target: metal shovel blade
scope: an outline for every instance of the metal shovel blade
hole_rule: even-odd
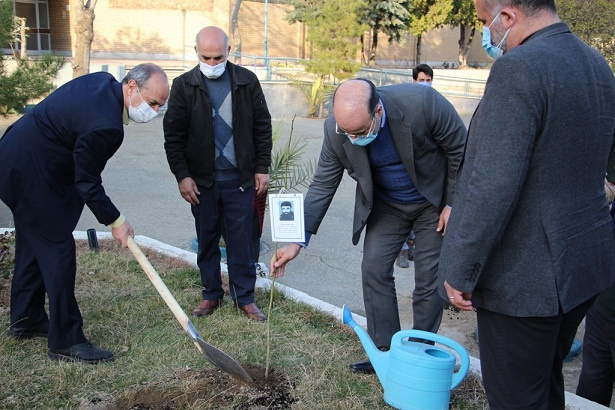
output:
[[[245,381],[252,382],[253,380],[241,365],[223,351],[204,341],[190,320],[188,320],[187,328],[186,331],[193,341],[198,350],[204,355],[207,360],[220,369],[228,373]]]
[[[181,325],[191,338],[198,349],[211,363],[220,369],[234,376],[246,381],[252,382],[253,380],[243,368],[234,360],[228,355],[219,349],[205,342],[176,300],[132,237],[128,237],[128,247],[152,283]]]

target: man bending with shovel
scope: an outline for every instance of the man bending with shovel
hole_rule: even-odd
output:
[[[157,64],[139,64],[119,83],[109,73],[94,73],[77,78],[60,87],[7,129],[0,141],[0,198],[12,211],[16,229],[15,270],[12,282],[9,335],[19,339],[47,336],[50,359],[94,363],[113,360],[113,353],[91,345],[82,331],[83,320],[75,297],[76,257],[75,244],[72,234],[79,220],[84,204],[88,206],[99,222],[112,228],[112,235],[126,248],[128,237],[134,235],[133,229],[106,194],[102,184],[101,174],[107,162],[121,145],[124,136],[123,125],[127,125],[130,119],[138,123],[147,122],[156,116],[160,107],[166,103],[169,93],[168,78]],[[49,316],[45,310],[45,294],[49,298]]]

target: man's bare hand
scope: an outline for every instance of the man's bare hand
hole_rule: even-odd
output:
[[[200,192],[194,180],[190,177],[186,177],[180,181],[178,185],[181,196],[188,202],[192,205],[196,205],[200,203],[199,202],[197,195],[200,195]]]
[[[268,188],[270,180],[270,178],[269,174],[257,174],[259,173],[255,174],[255,192],[257,196],[259,196],[265,193]]]
[[[449,206],[445,206],[440,215],[439,222],[436,231],[438,232],[442,232],[442,236],[444,236],[446,231],[446,229],[450,215],[451,211],[451,209]]]
[[[461,310],[469,311],[473,310],[473,306],[471,300],[471,293],[464,293],[457,290],[450,286],[446,280],[444,284],[445,289],[450,303]]]
[[[128,246],[127,242],[129,236],[134,238],[134,231],[132,227],[128,221],[125,221],[123,224],[116,228],[112,228],[112,236],[121,243],[121,246],[125,248]]]
[[[284,274],[285,267],[288,262],[292,260],[300,253],[301,247],[300,245],[295,243],[291,243],[277,250],[277,253],[272,256],[270,264],[270,268],[271,276],[276,277],[282,277]]]

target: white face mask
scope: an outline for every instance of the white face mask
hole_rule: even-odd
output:
[[[142,99],[138,86],[137,88],[137,93],[143,102],[136,107],[133,107],[131,101],[129,101],[129,105],[128,114],[130,119],[137,123],[144,123],[148,122],[159,114],[147,103]]]
[[[226,65],[226,60],[214,66],[211,66],[199,60],[199,66],[200,70],[207,78],[211,79],[215,79],[220,77],[224,73]]]

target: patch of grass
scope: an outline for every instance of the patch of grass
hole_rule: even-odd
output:
[[[7,336],[9,309],[0,303],[0,319],[5,325],[0,334],[0,409],[54,408],[71,409],[284,409],[387,409],[377,377],[349,373],[348,364],[366,358],[363,348],[354,332],[331,317],[275,292],[271,319],[271,363],[269,378],[264,380],[266,345],[266,324],[249,321],[234,307],[228,294],[223,306],[208,318],[190,318],[204,340],[227,353],[253,375],[255,384],[240,382],[215,368],[200,354],[128,250],[110,241],[100,241],[100,253],[90,252],[85,242],[79,241],[76,293],[84,318],[84,331],[91,342],[116,353],[116,362],[93,365],[53,362],[47,358],[46,338],[18,341]],[[201,299],[199,272],[183,262],[144,249],[145,254],[188,315]],[[468,394],[462,393],[465,383],[452,394],[452,409],[487,409],[484,399],[469,398],[478,390],[476,382],[470,385]],[[269,301],[269,294],[257,290],[257,304],[265,311]]]

